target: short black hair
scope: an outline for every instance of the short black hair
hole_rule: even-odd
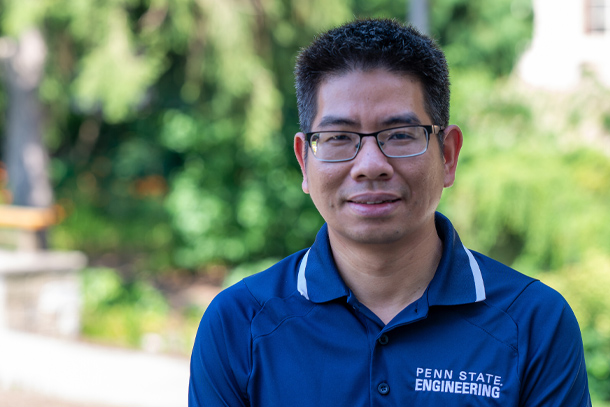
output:
[[[297,58],[295,76],[297,101],[301,132],[311,132],[313,120],[317,112],[317,95],[320,84],[329,77],[357,70],[367,71],[380,68],[397,73],[410,75],[420,81],[423,87],[425,108],[433,123],[444,127],[448,126],[449,118],[450,85],[448,68],[445,56],[434,40],[410,26],[402,24],[392,19],[360,19],[333,29],[318,36],[311,45],[301,50]],[[442,146],[442,137],[439,133],[439,137]]]

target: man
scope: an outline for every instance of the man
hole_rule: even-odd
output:
[[[326,222],[311,248],[295,253],[267,270],[246,279],[219,294],[203,316],[192,355],[189,406],[553,406],[590,406],[582,344],[576,319],[563,297],[543,284],[464,247],[448,219],[436,212],[443,188],[453,185],[462,139],[460,128],[449,124],[449,91],[448,70],[444,55],[431,40],[412,29],[388,20],[356,21],[325,33],[299,54],[296,70],[296,87],[302,133],[295,135],[294,150],[303,174],[303,191],[309,194]]]

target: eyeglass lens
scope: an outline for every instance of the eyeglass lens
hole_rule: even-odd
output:
[[[427,132],[425,128],[415,126],[413,127],[407,127],[391,129],[380,132],[377,137],[378,144],[385,155],[392,157],[403,157],[421,154],[427,150]],[[354,158],[358,151],[361,138],[358,133],[345,132],[341,131],[329,131],[316,133],[311,136],[310,143],[314,154],[318,159],[331,161],[346,160]]]

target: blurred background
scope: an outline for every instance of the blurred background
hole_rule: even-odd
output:
[[[445,191],[440,210],[451,219],[466,244],[558,289],[571,303],[582,329],[591,390],[596,406],[610,405],[610,141],[610,0],[207,0],[0,0],[0,272],[0,318],[8,328],[89,344],[187,360],[200,317],[213,296],[221,289],[311,244],[322,221],[307,195],[301,191],[301,175],[292,151],[293,135],[299,131],[292,71],[297,51],[318,33],[356,17],[389,17],[412,22],[436,38],[448,56],[452,82],[451,122],[461,126],[465,138],[455,186]],[[35,311],[13,311],[15,305],[58,314],[59,304],[67,307],[73,307],[45,331]],[[25,380],[12,382],[0,359],[0,386],[29,388]],[[44,284],[21,276],[45,276]]]

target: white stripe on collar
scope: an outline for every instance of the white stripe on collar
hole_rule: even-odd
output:
[[[480,268],[470,250],[463,246],[464,249],[469,259],[469,262],[475,285],[476,297],[475,302],[480,302],[485,300],[486,296],[484,284]],[[297,279],[297,288],[299,292],[304,298],[309,299],[307,284],[305,273],[309,252],[311,250],[308,250],[301,261],[299,268]]]
[[[471,252],[464,245],[463,247],[465,251],[468,256],[471,270],[473,275],[475,286],[476,294],[476,298],[475,302],[480,302],[485,300],[486,296],[484,284],[481,271],[479,266],[476,260]]]
[[[309,300],[306,277],[305,276],[305,272],[309,251],[308,250],[301,261],[299,268],[297,279],[297,288],[300,294],[304,297]]]

